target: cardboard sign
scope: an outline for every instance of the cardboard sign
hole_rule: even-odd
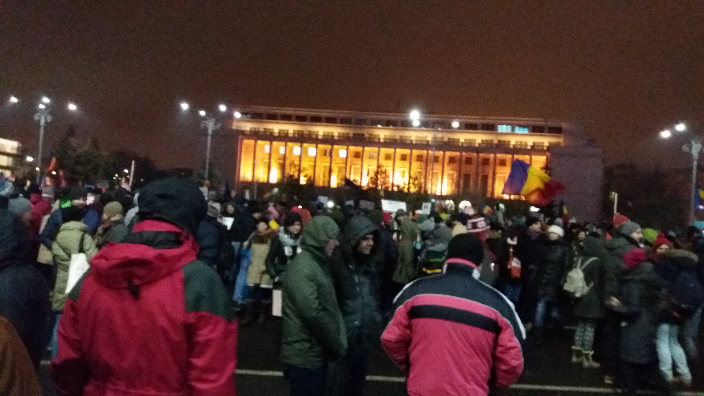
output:
[[[431,202],[426,202],[422,204],[421,214],[430,215],[432,204]]]
[[[407,206],[406,202],[399,201],[387,200],[382,199],[381,202],[383,211],[388,213],[392,213],[394,214],[400,209],[407,211]]]

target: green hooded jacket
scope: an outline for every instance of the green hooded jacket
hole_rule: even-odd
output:
[[[607,301],[612,297],[618,297],[620,289],[619,284],[626,268],[623,258],[625,254],[635,248],[639,247],[635,241],[628,237],[618,234],[607,242],[603,258],[604,270],[604,300]]]
[[[417,274],[414,245],[419,234],[419,230],[416,224],[409,220],[402,222],[400,228],[399,257],[398,265],[393,275],[392,280],[397,283],[406,284],[413,280]]]
[[[62,312],[66,297],[65,291],[68,281],[68,274],[72,255],[82,252],[86,254],[87,259],[90,260],[98,251],[93,239],[89,233],[88,226],[82,222],[78,221],[71,221],[62,224],[58,232],[52,245],[52,249],[53,257],[56,268],[56,280],[54,290],[52,294],[52,308],[54,312]],[[83,239],[83,246],[80,245]]]
[[[317,216],[308,222],[303,229],[300,245],[302,252],[297,255],[282,276],[282,301],[283,331],[280,358],[282,362],[302,368],[321,368],[329,357],[339,358],[345,354],[347,347],[345,327],[342,315],[338,305],[329,266],[329,259],[323,250],[329,241],[339,237],[339,228],[333,220],[326,216]]]

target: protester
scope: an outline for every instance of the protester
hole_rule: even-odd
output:
[[[599,237],[590,235],[583,240],[581,257],[576,260],[575,265],[579,267],[583,275],[584,284],[588,287],[588,291],[576,301],[574,313],[578,319],[578,323],[574,338],[572,363],[582,364],[583,368],[600,368],[599,364],[593,361],[595,332],[598,322],[604,317],[603,294],[603,283],[602,279],[604,268],[602,257],[604,247],[603,242]]]
[[[51,213],[51,205],[49,201],[42,196],[42,193],[36,185],[32,184],[28,190],[30,201],[32,206],[31,209],[32,229],[37,235],[40,231],[43,218]]]
[[[96,233],[101,223],[100,215],[92,209],[86,209],[86,200],[87,194],[85,190],[80,188],[68,188],[64,193],[62,200],[67,202],[70,206],[75,207],[81,210],[81,219],[88,228],[88,232],[92,237]],[[52,249],[52,245],[59,229],[65,222],[62,218],[62,211],[57,210],[52,212],[40,235],[40,240],[43,245],[49,249]]]
[[[118,201],[113,201],[106,204],[103,208],[102,223],[95,235],[95,244],[99,249],[103,247],[109,242],[120,243],[127,237],[130,232],[128,226],[124,224],[123,214],[124,212],[123,207]]]
[[[60,210],[62,219],[65,221],[61,226],[52,246],[52,250],[56,271],[56,280],[52,295],[52,310],[54,314],[54,328],[52,338],[52,357],[55,357],[58,352],[57,347],[57,333],[68,291],[67,287],[72,256],[80,253],[84,253],[89,261],[96,254],[98,250],[89,232],[88,226],[81,221],[83,217],[83,210],[76,206],[70,206]]]
[[[538,345],[542,343],[544,334],[544,327],[546,323],[546,319],[555,319],[559,321],[561,317],[559,310],[558,301],[561,282],[563,277],[571,266],[571,255],[568,247],[563,243],[564,231],[561,227],[553,225],[548,228],[547,233],[548,239],[543,249],[539,259],[539,265],[536,271],[536,279],[537,301],[535,309],[535,314],[533,323],[535,327],[535,340]]]
[[[15,330],[11,322],[0,315],[0,364],[0,393],[4,396],[41,396],[43,392],[35,372],[36,366],[32,367],[30,359],[20,337]]]
[[[139,198],[139,221],[124,243],[108,245],[91,260],[91,269],[70,293],[67,299],[59,331],[59,354],[52,362],[52,375],[58,395],[148,394],[179,395],[185,394],[235,396],[237,326],[227,293],[216,273],[196,258],[198,248],[193,236],[207,209],[203,195],[197,186],[183,179],[168,178],[151,183],[144,188]]]
[[[392,278],[396,285],[396,289],[399,290],[405,285],[414,279],[417,273],[416,265],[417,261],[415,250],[415,245],[419,235],[419,230],[415,223],[410,219],[405,211],[400,208],[396,215],[396,220],[400,226],[400,233],[398,246],[399,252],[399,257],[397,267]]]
[[[251,250],[251,263],[248,269],[247,278],[247,285],[249,289],[246,308],[245,315],[241,322],[244,327],[256,319],[260,323],[265,321],[268,314],[271,313],[273,281],[267,270],[266,262],[271,246],[272,235],[269,223],[266,217],[261,217],[256,224],[256,230],[245,243],[245,246]]]
[[[364,396],[364,387],[370,358],[381,332],[382,317],[379,308],[378,275],[382,265],[379,249],[380,236],[376,225],[364,215],[351,218],[345,227],[340,248],[331,264],[331,271],[334,282],[338,302],[344,319],[347,336],[347,353],[338,366],[341,372],[339,381],[335,384],[329,383],[326,396],[340,395],[345,396]]]
[[[269,274],[275,283],[279,283],[281,277],[290,263],[296,256],[300,250],[299,245],[302,228],[302,219],[301,215],[295,212],[289,212],[284,218],[283,227],[280,227],[278,234],[271,240],[271,246],[266,261],[266,267]]]
[[[467,231],[467,223],[469,219],[469,215],[462,213],[458,213],[451,216],[452,228],[452,236],[468,232]]]
[[[529,217],[526,221],[526,228],[518,237],[516,249],[516,257],[521,263],[521,292],[519,300],[518,309],[519,314],[526,324],[526,329],[530,330],[533,326],[532,322],[534,314],[534,309],[537,291],[535,289],[534,275],[538,267],[541,253],[546,238],[542,231],[542,221],[535,217]]]
[[[218,272],[220,256],[223,243],[225,236],[225,228],[222,224],[218,222],[219,211],[216,206],[209,205],[207,213],[203,220],[200,222],[195,235],[196,242],[199,246],[198,259],[206,264]]]
[[[333,282],[330,275],[330,259],[339,244],[338,238],[340,230],[336,223],[327,216],[315,216],[304,227],[301,239],[301,251],[291,263],[282,278],[282,294],[283,334],[280,357],[284,367],[284,377],[290,385],[292,396],[323,396],[325,388],[325,376],[328,359],[341,359],[346,354],[347,342],[344,321],[336,297]]]
[[[395,302],[392,319],[381,337],[382,344],[390,358],[403,370],[408,372],[407,390],[410,395],[472,395],[487,394],[490,389],[508,387],[518,379],[523,369],[523,358],[521,344],[525,337],[524,329],[510,303],[496,290],[475,279],[473,275],[484,256],[484,245],[475,235],[461,234],[452,238],[449,245],[446,273],[417,280],[404,289]]]

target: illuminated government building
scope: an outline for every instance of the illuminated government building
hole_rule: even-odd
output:
[[[381,188],[446,196],[461,194],[499,198],[520,198],[503,196],[501,192],[514,159],[519,159],[547,171],[570,189],[571,179],[589,179],[589,172],[599,180],[585,180],[589,186],[580,184],[579,188],[595,188],[600,195],[603,169],[600,150],[566,122],[531,118],[508,118],[432,115],[421,114],[413,120],[405,113],[383,113],[264,107],[246,107],[236,112],[232,127],[238,135],[236,185],[240,187],[254,183],[277,183],[287,176],[321,187],[340,187],[346,178],[364,187],[375,185]],[[566,174],[561,176],[555,165],[564,163]]]

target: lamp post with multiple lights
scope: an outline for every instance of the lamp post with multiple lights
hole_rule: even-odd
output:
[[[40,100],[40,102],[37,107],[37,111],[34,115],[34,120],[38,121],[40,127],[39,132],[38,152],[37,159],[37,183],[41,183],[43,150],[45,130],[47,123],[51,122],[52,118],[49,108],[52,102],[47,96],[43,96]],[[75,103],[69,102],[67,105],[67,109],[72,112],[75,112],[79,109]],[[19,98],[15,96],[11,96],[9,99],[9,104],[16,104],[20,102]]]
[[[697,193],[697,172],[699,155],[702,151],[703,142],[701,136],[691,135],[689,137],[689,142],[686,142],[682,147],[683,152],[689,153],[692,157],[692,170],[691,189],[689,211],[689,219],[690,225],[693,225],[696,219],[695,214],[695,197]],[[673,128],[677,133],[683,133],[687,131],[687,125],[681,122],[675,125]],[[673,134],[670,129],[666,129],[660,132],[660,137],[664,139],[672,138]]]
[[[212,135],[214,131],[221,128],[221,124],[214,115],[210,115],[204,110],[199,110],[198,115],[204,119],[201,122],[201,128],[205,129],[207,133],[206,153],[205,170],[205,176],[206,184],[209,177]],[[180,105],[181,110],[185,112],[190,109],[190,105],[186,102],[182,102]],[[221,103],[218,107],[219,112],[223,113],[227,112],[227,106]]]

